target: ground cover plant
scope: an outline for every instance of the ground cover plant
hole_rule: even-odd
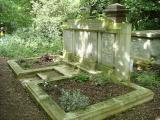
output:
[[[148,88],[153,89],[156,87],[160,87],[160,66],[155,64],[148,63],[142,62],[143,63],[135,64],[134,69],[135,70],[131,73],[131,77],[132,81],[143,86]]]
[[[66,112],[71,111],[78,109],[82,109],[89,105],[89,98],[86,96],[82,94],[81,93],[79,89],[74,91],[70,91],[70,90],[67,91],[63,89],[61,91],[62,96],[61,94],[61,97],[59,99],[59,103],[60,105]]]
[[[108,78],[100,75],[95,75],[94,77],[86,74],[82,74],[82,73],[77,75],[72,78],[64,80],[60,80],[52,82],[50,82],[44,81],[41,85],[40,83],[40,87],[48,93],[52,98],[55,101],[67,112],[73,111],[79,109],[84,109],[89,105],[90,105],[107,100],[111,98],[125,94],[132,91],[133,89],[129,87],[120,84],[116,84],[108,80]],[[99,83],[97,85],[98,79],[99,81],[101,77],[102,78],[104,79]],[[93,77],[96,80],[92,80]],[[107,82],[103,82],[106,80],[107,80]]]

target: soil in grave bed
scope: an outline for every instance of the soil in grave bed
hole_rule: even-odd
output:
[[[81,94],[87,96],[89,99],[89,105],[90,105],[107,100],[118,96],[123,95],[130,92],[134,90],[134,89],[123,85],[117,84],[110,82],[108,83],[104,86],[99,86],[94,84],[93,81],[89,80],[85,82],[80,82],[73,80],[62,80],[58,81],[55,82],[51,83],[50,84],[50,89],[47,89],[47,91],[41,83],[40,86],[42,88],[51,96],[54,101],[61,106],[60,103],[60,98],[62,95],[62,90],[69,91],[74,91],[79,90]],[[64,111],[67,112],[71,112],[69,111]]]
[[[61,58],[55,57],[51,60],[44,60],[41,58],[39,58],[35,59],[37,58],[33,59],[22,59],[17,61],[18,64],[25,70],[30,69],[34,69],[46,67],[51,66],[58,64],[60,64],[61,60],[59,59]]]

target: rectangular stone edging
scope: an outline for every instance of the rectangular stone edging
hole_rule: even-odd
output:
[[[46,71],[53,70],[54,70],[60,73],[62,74],[64,73],[61,73],[62,72],[55,70],[57,69],[54,69],[55,66],[54,65],[52,66],[42,68],[32,69],[26,70],[22,69],[18,63],[16,63],[16,60],[11,60],[7,61],[12,70],[16,75],[17,77],[21,77],[23,75],[28,75],[33,73]]]
[[[28,75],[33,73],[46,71],[53,70],[54,70],[62,74],[64,74],[62,72],[57,70],[54,65],[52,66],[42,68],[32,69],[26,70],[22,69],[22,67],[15,61],[17,60],[11,60],[7,61],[7,62],[11,68],[14,73],[15,73],[17,77],[22,77],[24,75]],[[64,63],[70,65],[71,65],[80,69],[83,71],[88,72],[86,73],[90,73],[87,69],[80,67],[82,66],[71,64],[73,63],[68,62],[64,60],[63,61]],[[29,59],[34,59],[32,58],[26,58]],[[96,72],[99,73],[100,73],[100,71]]]
[[[9,65],[13,71],[16,75],[18,77],[22,77],[20,76],[25,75],[35,73],[37,72],[50,70],[54,69],[54,65],[52,66],[42,68],[32,69],[26,70],[22,69],[18,63],[16,63],[16,60],[11,60],[7,61]]]
[[[51,97],[47,94],[36,84],[32,82],[29,82],[25,85],[32,95],[41,106],[53,120],[85,120],[98,120],[103,119],[116,113],[118,113],[128,109],[139,104],[146,102],[152,99],[153,99],[153,92],[145,88],[144,88],[132,83],[131,86],[137,90],[135,90],[133,91],[124,95],[113,98],[96,104],[88,106],[85,110],[80,110],[72,112],[66,113],[60,108],[58,108],[58,113],[52,111],[57,111],[57,109],[55,110],[52,109],[53,105],[58,106]],[[41,96],[46,96],[46,98],[48,98],[50,104],[48,107],[48,103],[43,100],[45,99],[42,99],[42,100],[38,98],[37,91],[34,90],[36,89],[39,91],[41,91]],[[59,117],[59,116],[63,116],[64,117]],[[52,107],[51,106],[52,103]]]

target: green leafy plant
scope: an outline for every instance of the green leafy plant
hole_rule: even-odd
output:
[[[155,86],[159,86],[160,84],[157,80],[156,77],[157,76],[153,73],[149,72],[144,72],[142,73],[137,76],[136,82],[137,82],[141,85],[149,88],[153,88]]]
[[[82,73],[75,75],[73,78],[73,80],[81,82],[85,82],[85,81],[89,80],[90,76],[84,73]]]
[[[48,91],[52,90],[54,85],[45,80],[39,85],[46,91]]]
[[[138,77],[140,73],[134,71],[132,72],[131,73],[131,77],[130,75],[131,80],[134,80],[138,78],[136,77]]]
[[[107,74],[103,73],[100,73],[102,74],[97,74],[92,76],[91,79],[92,81],[93,79],[94,84],[97,85],[103,86],[107,84],[111,79],[109,75],[106,73]]]
[[[60,105],[66,112],[71,111],[78,109],[82,109],[89,105],[90,101],[89,103],[89,98],[86,96],[81,94],[80,91],[81,90],[71,91],[67,91],[63,89],[62,90],[62,95],[59,100],[60,100]]]

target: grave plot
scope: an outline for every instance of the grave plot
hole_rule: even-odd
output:
[[[76,119],[85,120],[83,119],[90,120],[100,120],[115,114],[126,110],[134,106],[142,103],[152,99],[153,97],[153,93],[149,90],[145,88],[136,85],[132,83],[129,85],[125,83],[114,83],[108,80],[108,81],[101,79],[102,80],[100,83],[99,78],[100,76],[95,77],[91,78],[81,74],[74,77],[67,78],[67,77],[58,78],[58,79],[55,78],[49,81],[39,82],[36,83],[32,81],[28,82],[25,84],[27,89],[34,98],[41,106],[53,120],[78,120]],[[98,81],[95,79],[97,77]]]
[[[68,73],[76,74],[78,72],[78,68],[74,64],[67,62],[64,59],[63,61],[61,56],[50,56],[50,60],[46,60],[49,58],[45,58],[43,55],[42,57],[36,58],[31,58],[16,60],[9,60],[8,63],[11,68],[18,78],[32,78],[36,76],[37,76],[37,72],[38,74],[38,76],[45,76],[45,74],[50,74],[52,76],[57,76],[70,75],[72,75]],[[47,57],[49,57],[48,55]]]
[[[52,70],[53,68],[53,66],[60,64],[62,62],[60,56],[54,55],[50,55],[46,54],[46,55],[36,58],[30,58],[15,60],[9,60],[8,63],[11,68],[16,75],[17,77],[21,77],[25,75],[31,74],[42,71]]]

